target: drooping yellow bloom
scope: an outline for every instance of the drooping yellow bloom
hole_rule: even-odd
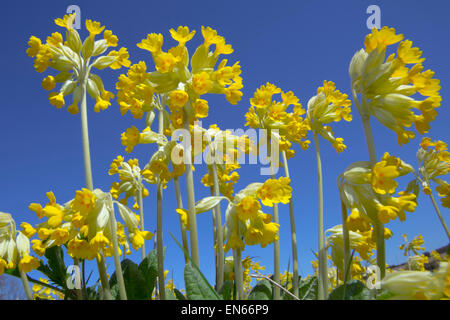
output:
[[[434,72],[430,70],[423,71],[422,63],[425,59],[421,57],[422,53],[419,48],[412,46],[411,40],[403,40],[403,35],[396,33],[394,28],[383,27],[381,30],[373,29],[371,34],[367,35],[364,43],[366,47],[355,54],[350,64],[349,71],[355,98],[360,94],[361,101],[357,106],[362,116],[375,116],[383,125],[396,132],[399,145],[408,143],[415,136],[414,132],[406,129],[414,124],[417,131],[421,134],[428,132],[430,128],[429,123],[434,120],[437,115],[436,109],[441,103],[439,80],[433,78]],[[398,43],[397,52],[385,58],[388,47]],[[414,97],[418,93],[427,98],[421,101]],[[420,111],[418,115],[414,110]]]
[[[281,177],[278,179],[268,179],[261,187],[256,193],[258,197],[264,205],[272,207],[274,203],[282,203],[287,204],[291,196],[292,189],[290,186],[290,179],[286,177]]]
[[[70,114],[77,114],[79,110],[78,105],[86,92],[97,101],[94,107],[95,111],[105,110],[110,104],[109,100],[113,97],[112,93],[105,90],[101,78],[93,73],[94,68],[101,69],[108,67],[117,69],[123,66],[129,67],[131,63],[128,59],[129,55],[126,48],[121,48],[117,51],[111,51],[106,55],[102,55],[109,47],[117,46],[118,39],[109,29],[104,32],[104,40],[95,41],[95,36],[103,32],[105,27],[98,22],[86,19],[86,27],[90,34],[83,43],[77,30],[73,28],[75,13],[55,20],[56,25],[66,28],[66,40],[60,32],[55,32],[48,36],[45,43],[35,36],[31,36],[28,43],[29,47],[26,51],[29,56],[34,58],[34,66],[37,72],[43,72],[49,68],[56,70],[58,74],[44,78],[41,86],[46,90],[53,90],[58,82],[62,84],[59,91],[51,92],[48,97],[50,104],[60,108],[64,107],[67,96],[72,95],[73,100],[67,109]]]
[[[336,138],[331,128],[331,127],[326,124],[333,122],[338,122],[342,120],[351,121],[352,119],[350,105],[351,107],[351,102],[346,94],[342,93],[338,90],[333,82],[329,81],[323,81],[323,87],[317,88],[317,94],[308,101],[307,118],[312,131],[320,135],[331,143],[338,153],[342,152],[346,148],[342,138]]]

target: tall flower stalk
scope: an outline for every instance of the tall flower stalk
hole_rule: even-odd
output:
[[[334,83],[330,81],[324,81],[323,86],[317,89],[317,94],[308,101],[307,119],[313,133],[315,145],[318,179],[318,237],[319,247],[318,251],[319,271],[319,300],[327,299],[328,295],[328,286],[327,255],[326,246],[324,238],[324,219],[323,196],[323,187],[322,164],[319,141],[319,135],[330,142],[335,149],[339,153],[347,148],[343,143],[343,139],[335,137],[331,127],[324,125],[333,122],[337,122],[341,120],[350,121],[352,120],[350,105],[352,103],[347,99],[347,95],[337,90]]]
[[[105,27],[96,21],[86,20],[86,27],[89,32],[89,37],[82,43],[78,33],[73,27],[73,22],[76,14],[66,15],[63,19],[55,19],[56,24],[66,29],[66,35],[67,41],[64,42],[61,34],[57,32],[48,37],[46,43],[42,44],[40,39],[32,36],[29,41],[30,48],[26,50],[28,55],[35,58],[34,66],[38,72],[43,72],[49,67],[59,71],[59,75],[46,77],[42,82],[43,89],[53,90],[57,82],[63,82],[59,92],[50,92],[49,97],[49,102],[58,108],[62,108],[65,104],[64,97],[73,93],[73,104],[68,107],[69,113],[76,114],[79,110],[77,104],[81,101],[81,119],[83,151],[86,185],[89,190],[93,191],[93,184],[89,144],[86,98],[86,91],[97,101],[93,109],[97,112],[106,109],[110,105],[109,101],[114,95],[104,89],[101,78],[91,72],[91,68],[103,69],[107,67],[117,69],[123,66],[129,66],[128,53],[125,47],[117,51],[112,51],[107,55],[101,56],[92,63],[90,63],[92,57],[103,54],[111,46],[117,46],[117,37],[109,30],[104,31],[104,39],[95,41],[95,36],[102,33]],[[104,263],[104,258],[101,253],[97,259],[100,276],[105,298],[111,298]]]
[[[295,219],[293,199],[291,198],[289,202],[289,211],[291,230],[291,237],[293,264],[293,290],[294,295],[298,298],[299,294],[299,283],[298,260],[297,238],[296,234]],[[285,172],[285,177],[290,179],[290,175],[288,165],[286,153],[284,150],[282,153],[284,170]]]
[[[187,235],[187,231],[181,215],[179,215],[180,224],[180,228],[182,237],[182,244],[184,249],[185,263],[187,264],[189,261],[189,247]],[[183,205],[182,198],[179,181],[177,177],[175,178],[174,179],[174,185],[177,204],[177,209],[183,210]]]
[[[217,252],[217,274],[216,287],[220,289],[223,285],[224,279],[224,263],[223,240],[221,209],[219,202],[215,208],[215,225],[216,243],[217,247],[214,252]],[[213,190],[214,196],[220,196],[218,175],[217,170],[217,165],[215,161],[215,151],[212,155],[213,161],[211,165],[211,171],[213,178]]]

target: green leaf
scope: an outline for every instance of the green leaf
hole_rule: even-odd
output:
[[[318,280],[316,276],[314,276],[300,281],[299,286],[299,298],[302,300],[317,300],[318,298]]]
[[[66,280],[68,276],[66,267],[64,261],[63,249],[59,246],[53,246],[55,247],[48,248],[45,252],[45,256],[47,259],[47,265],[42,260],[40,266],[36,269],[38,270],[48,277],[51,282],[57,285],[62,288],[67,289],[67,285]]]
[[[273,292],[272,285],[268,280],[264,279],[257,283],[250,293],[248,297],[248,300],[272,300],[273,298]]]
[[[345,292],[345,297],[344,294],[344,285],[339,286],[331,292],[329,296],[329,300],[369,300],[369,290],[361,281],[355,280],[351,280],[346,283]]]
[[[233,291],[234,285],[232,281],[226,280],[223,285],[221,289],[219,290],[219,294],[221,295],[224,300],[232,300]]]
[[[195,211],[197,214],[205,212],[211,210],[211,209],[216,207],[222,200],[228,200],[228,198],[224,196],[208,196],[198,201],[195,205]]]
[[[195,296],[195,293],[204,292],[206,296],[212,295],[213,297],[207,299],[214,300],[220,300],[221,298],[220,296],[213,288],[209,283],[206,278],[195,264],[189,254],[181,245],[170,232],[171,237],[176,243],[180,249],[184,252],[185,256],[189,259],[190,263],[186,264],[184,273],[186,290],[187,292],[187,298],[195,300],[195,298],[191,298],[190,294],[188,290],[188,281],[190,286],[192,294]],[[196,283],[196,278],[199,283]]]
[[[128,300],[150,300],[146,287],[146,282],[144,277],[139,270],[137,264],[128,259],[126,259],[121,262],[123,276]],[[115,293],[115,298],[119,299],[118,289],[116,289],[117,283],[116,273],[114,272],[110,279],[110,283],[111,291]]]
[[[386,290],[384,291],[383,291],[379,294],[376,296],[376,300],[388,300],[393,297],[395,296],[395,294]]]
[[[158,269],[157,264],[158,260],[157,255],[157,249],[154,249],[143,259],[138,268],[144,279],[146,283],[147,293],[147,297],[152,297],[153,292],[155,285],[158,273]]]
[[[174,292],[176,296],[177,300],[187,300],[185,296],[177,289],[175,287]]]
[[[197,268],[193,267],[192,263],[188,263],[185,267],[184,274],[187,297],[190,300],[220,300],[220,297]]]

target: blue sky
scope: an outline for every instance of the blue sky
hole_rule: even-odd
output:
[[[81,37],[85,37],[84,19],[98,20],[119,37],[119,46],[128,47],[132,64],[143,60],[151,66],[151,54],[135,46],[149,33],[163,33],[167,45],[173,45],[168,29],[182,25],[198,31],[187,47],[192,51],[202,40],[200,26],[211,26],[233,46],[235,52],[228,57],[230,64],[240,60],[244,87],[242,101],[237,105],[230,105],[223,96],[210,96],[210,116],[203,121],[204,127],[216,122],[223,129],[243,128],[250,99],[256,89],[269,81],[285,91],[293,90],[304,106],[324,80],[334,81],[338,89],[345,93],[350,93],[348,66],[353,54],[363,46],[364,37],[368,33],[366,8],[373,3],[381,7],[381,25],[394,27],[423,51],[425,68],[434,70],[441,81],[443,101],[437,119],[432,123],[428,137],[448,141],[448,122],[450,114],[448,109],[450,70],[448,60],[450,27],[448,19],[449,3],[444,1],[433,2],[433,6],[417,1],[230,1],[225,2],[209,1],[128,1],[42,1],[38,2],[10,1],[3,4],[0,22],[3,44],[0,53],[1,60],[2,115],[0,119],[0,211],[11,213],[17,222],[26,221],[37,223],[38,219],[27,207],[32,202],[46,203],[45,193],[51,189],[60,203],[71,200],[75,191],[85,186],[79,116],[72,116],[64,109],[58,110],[47,102],[47,94],[39,83],[49,73],[39,74],[34,70],[32,59],[25,54],[29,37],[33,35],[44,39],[53,32],[62,30],[52,22],[55,18],[64,16],[67,6],[75,4],[81,8],[82,24]],[[294,192],[301,275],[311,274],[312,250],[317,250],[317,183],[314,148],[302,152],[297,146],[297,155],[289,162]],[[121,117],[116,101],[105,112],[93,113],[93,102],[88,100],[90,137],[94,186],[107,191],[115,178],[107,174],[110,163],[119,154],[126,155],[120,140],[120,133],[133,124],[143,129],[143,120],[134,120],[130,114]],[[349,149],[338,155],[330,144],[322,140],[321,146],[324,170],[325,210],[325,228],[340,224],[340,209],[336,178],[351,162],[368,159],[361,121],[354,109],[354,122],[333,124],[334,132],[344,140]],[[388,226],[394,233],[393,238],[387,241],[387,262],[393,264],[404,262],[404,257],[398,247],[402,242],[401,233],[407,233],[410,238],[422,233],[427,250],[445,246],[448,242],[429,200],[420,195],[416,212],[407,214],[406,222],[393,221]],[[164,244],[167,248],[165,266],[174,276],[176,287],[183,287],[183,255],[170,236],[169,231],[180,240],[173,185],[164,190]],[[372,119],[378,157],[387,151],[416,166],[416,155],[420,134],[409,145],[398,147],[394,133]],[[209,279],[214,279],[211,216],[208,212],[198,216],[201,269]],[[280,206],[281,269],[285,270],[291,255],[288,206]],[[156,224],[156,192],[152,185],[149,197],[144,200],[146,229],[154,231]],[[248,247],[242,255],[255,257],[272,273],[272,248]],[[264,180],[257,166],[246,166],[235,189],[239,190],[251,182]],[[114,92],[118,76],[126,70],[108,70],[99,71],[107,89]],[[196,199],[209,195],[209,190],[199,183],[206,169],[198,166],[194,174]],[[145,163],[154,151],[151,146],[141,145],[130,155]],[[448,209],[442,208],[443,216],[449,224]],[[138,254],[131,257],[137,262]],[[182,191],[186,187],[182,178]]]

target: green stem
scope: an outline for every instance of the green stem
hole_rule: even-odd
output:
[[[274,241],[274,270],[273,279],[277,284],[281,284],[280,275],[280,248],[279,239]],[[271,178],[275,180],[275,175],[273,172],[272,154],[271,141],[272,143],[271,136],[271,132],[272,131],[268,130],[267,145],[268,156],[270,157],[270,162]],[[273,206],[273,218],[275,223],[279,225],[279,221],[278,204],[274,203]],[[273,286],[273,294],[274,300],[280,300],[280,290],[278,286]]]
[[[197,230],[197,224],[195,206],[194,182],[193,177],[192,165],[190,160],[191,158],[191,150],[193,146],[189,146],[187,151],[185,150],[187,162],[186,165],[186,183],[188,202],[188,213],[190,233],[191,254],[191,258],[198,268],[200,268],[199,263],[198,235]],[[188,132],[190,132],[189,127],[189,121],[187,116],[185,113],[184,118],[184,129]],[[187,141],[185,145],[190,145],[192,141]]]
[[[299,277],[298,268],[297,239],[296,235],[295,218],[293,200],[292,195],[289,204],[289,212],[290,216],[291,234],[292,249],[293,259],[293,288],[294,294],[297,298],[299,295],[299,285],[298,281]],[[285,176],[290,179],[290,177],[287,159],[285,150],[282,152],[284,171],[285,169]]]
[[[432,193],[430,193],[429,196],[432,202],[439,219],[445,231],[448,238],[450,239],[450,233],[448,228],[442,215],[441,214],[440,210]]]
[[[158,266],[158,276],[159,298],[161,300],[166,300],[165,290],[164,267],[164,259],[163,236],[163,214],[162,210],[163,198],[163,185],[161,180],[159,177],[157,187],[157,244]],[[158,118],[159,124],[158,130],[159,134],[164,134],[164,127],[163,108],[161,107]]]
[[[103,295],[103,299],[106,300],[113,300],[113,298],[110,291],[110,288],[106,271],[103,254],[99,254],[100,258],[97,254],[96,262],[97,260],[97,265],[99,273],[100,281],[102,287]]]
[[[188,256],[189,252],[189,248],[188,243],[187,234],[185,226],[182,221],[181,216],[179,216],[182,239],[182,241],[183,247],[185,251],[184,255],[185,257],[185,263],[187,264],[189,261]],[[174,178],[174,184],[176,197],[177,205],[178,208],[183,209],[182,197],[181,194],[179,182],[178,178]]]
[[[86,83],[87,79],[82,80],[82,90],[83,94],[81,104],[81,121],[82,135],[83,153],[86,185],[89,190],[93,191],[93,184],[91,164],[90,151],[89,143],[88,124],[87,114],[86,91]],[[97,264],[102,287],[104,292],[104,297],[107,299],[112,299],[112,296],[110,292],[108,280],[106,274],[103,254],[99,259],[97,256]]]
[[[24,289],[26,296],[28,300],[33,300],[33,296],[31,290],[26,273],[23,271],[19,270],[20,275]]]
[[[374,230],[376,233],[376,242],[377,260],[377,264],[380,269],[380,274],[382,280],[385,275],[386,259],[385,248],[384,229],[384,225],[377,218],[374,224]],[[361,114],[361,117],[365,134],[369,155],[370,162],[373,167],[376,164],[377,160],[376,152],[373,135],[370,123],[370,116],[366,114]]]
[[[328,285],[327,256],[327,252],[325,247],[324,234],[324,223],[323,200],[323,186],[322,167],[320,151],[319,140],[316,132],[314,132],[314,138],[316,153],[317,164],[318,182],[318,235],[319,249],[318,253],[319,271],[319,281],[318,296],[319,300],[326,300],[328,295]]]
[[[137,197],[140,215],[140,230],[143,231],[144,231],[144,218],[143,205],[143,201],[142,190],[137,190]],[[145,241],[141,248],[141,257],[142,261],[146,256]]]
[[[344,250],[344,284],[345,284],[347,280],[346,276],[348,273],[348,263],[350,255],[350,242],[349,231],[347,227],[347,210],[345,205],[343,201],[341,199],[341,206],[342,226],[343,230]]]
[[[85,177],[86,185],[89,190],[93,190],[93,182],[91,165],[90,150],[89,142],[88,123],[87,115],[86,96],[86,84],[83,82],[82,87],[83,94],[81,104],[81,124],[82,132],[83,154],[84,161]]]
[[[119,252],[119,248],[117,238],[117,223],[113,211],[110,211],[110,223],[111,235],[114,253],[114,257],[115,269],[116,277],[119,288],[120,300],[127,300],[127,296],[125,286],[121,264]]]
[[[217,256],[217,281],[216,285],[218,289],[222,288],[224,280],[224,262],[223,241],[223,237],[221,215],[221,209],[220,203],[215,207],[216,217],[216,232],[217,250],[216,248]],[[215,162],[215,156],[213,153],[212,158],[214,159],[211,167],[213,178],[213,184],[214,196],[220,196],[219,187],[219,183],[217,170],[217,166]]]
[[[83,292],[81,288],[79,289],[77,288],[76,290],[77,300],[83,300]],[[78,267],[78,270],[80,270],[80,266],[78,258],[73,258],[74,264],[74,265]]]
[[[237,300],[244,300],[243,279],[242,263],[241,258],[241,250],[237,249],[233,249],[234,263],[234,267],[235,279],[237,295]]]

